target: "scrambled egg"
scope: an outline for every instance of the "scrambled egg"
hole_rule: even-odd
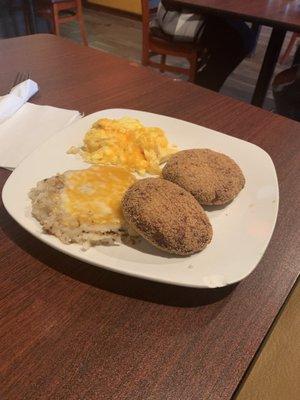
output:
[[[123,221],[123,217],[121,209],[121,201],[125,191],[137,180],[131,173],[120,167],[98,166],[93,166],[84,170],[68,171],[64,174],[65,178],[64,182],[65,184],[62,196],[62,205],[64,210],[81,224],[100,224],[110,229],[121,228]]]
[[[170,155],[177,151],[176,147],[170,145],[162,129],[155,127],[145,127],[136,119],[125,117],[118,120],[106,119],[106,118],[98,120],[86,134],[84,140],[84,145],[80,150],[72,148],[70,153],[80,152],[84,160],[93,164],[100,164],[121,166],[130,171],[137,172],[142,175],[146,173],[153,174],[160,174],[160,164],[166,161]]]

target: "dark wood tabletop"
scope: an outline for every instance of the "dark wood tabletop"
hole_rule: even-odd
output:
[[[300,31],[300,0],[252,0],[248,1],[232,0],[175,0],[173,1],[185,6],[194,7],[197,9],[201,8],[205,11],[224,15],[225,13],[229,16],[235,16],[253,22],[258,22],[264,25],[272,26],[280,26],[292,31]]]
[[[34,103],[76,109],[87,114],[106,108],[131,108],[164,114],[212,128],[259,145],[269,153],[276,167],[280,188],[280,207],[276,228],[262,261],[251,275],[235,286],[216,290],[198,290],[160,284],[121,275],[80,262],[48,247],[26,232],[0,206],[0,398],[4,400],[67,399],[102,400],[225,400],[231,398],[294,284],[299,272],[300,257],[299,252],[299,185],[300,124],[185,82],[169,79],[151,70],[101,52],[49,35],[36,35],[0,41],[1,68],[0,73],[0,94],[6,93],[17,72],[21,70],[31,71],[31,76],[40,84],[40,91],[33,99]],[[0,169],[0,184],[2,188],[10,172]]]

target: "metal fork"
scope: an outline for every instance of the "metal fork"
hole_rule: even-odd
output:
[[[18,74],[17,74],[15,79],[10,89],[11,90],[17,85],[22,82],[30,78],[30,73],[28,72],[26,73],[22,72],[18,72]]]

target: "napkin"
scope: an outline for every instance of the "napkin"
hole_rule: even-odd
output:
[[[25,104],[39,89],[37,83],[31,80],[32,79],[28,79],[22,82],[14,87],[7,95],[0,98],[0,124],[7,120],[9,118]]]
[[[81,117],[79,111],[62,109],[49,106],[41,106],[25,102],[27,97],[27,100],[38,86],[31,83],[24,85],[20,84],[14,93],[14,90],[4,97],[0,98],[0,120],[5,120],[0,125],[0,166],[9,169],[13,169],[36,148],[49,138]]]

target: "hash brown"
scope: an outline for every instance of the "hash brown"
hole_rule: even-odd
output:
[[[121,200],[128,187],[135,181],[135,177],[127,171],[118,167],[94,166],[83,170],[70,170],[38,182],[36,187],[32,189],[29,194],[32,204],[32,215],[39,221],[45,232],[57,236],[65,244],[75,243],[82,244],[84,248],[99,244],[112,244],[120,239],[126,229],[121,208]]]

